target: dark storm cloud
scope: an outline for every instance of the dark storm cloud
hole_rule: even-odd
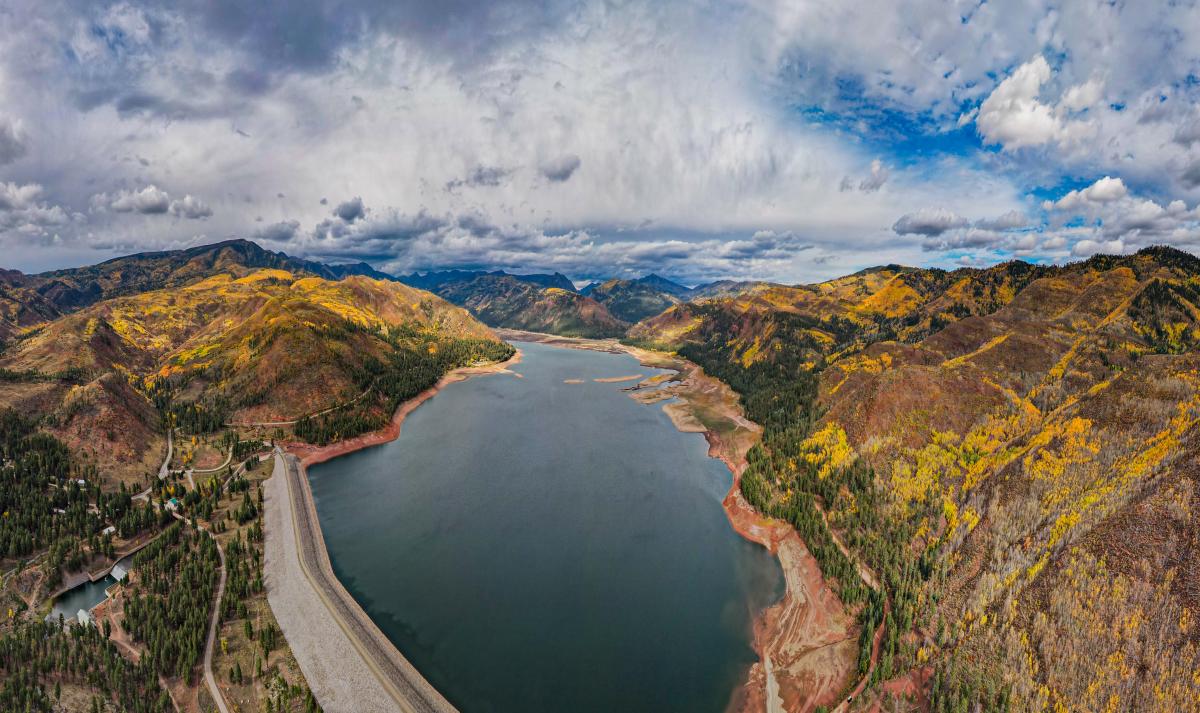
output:
[[[1190,188],[1194,188],[1200,186],[1200,160],[1197,160],[1185,168],[1181,175],[1181,179],[1184,185]]]
[[[540,168],[543,175],[552,182],[563,182],[569,180],[581,164],[581,160],[579,156],[572,154],[567,154],[555,158],[543,163]]]
[[[299,228],[299,222],[294,220],[289,220],[276,223],[259,228],[254,234],[255,238],[260,240],[274,242],[286,242],[291,241],[296,234]]]
[[[964,227],[969,223],[966,219],[946,209],[922,209],[912,213],[906,214],[900,217],[893,226],[893,230],[898,234],[905,235],[911,234],[931,237],[940,235],[950,230]]]
[[[356,220],[363,217],[366,211],[361,197],[356,197],[338,205],[333,212],[339,218],[346,223],[352,223]]]
[[[197,0],[181,5],[163,4],[181,9],[226,43],[256,57],[264,71],[320,71],[328,68],[343,48],[357,43],[373,31],[398,35],[427,49],[439,51],[454,62],[474,61],[514,37],[529,36],[557,25],[564,18],[572,4],[565,2],[506,0],[397,0],[321,0],[245,2],[241,0]]]

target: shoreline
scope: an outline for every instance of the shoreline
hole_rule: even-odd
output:
[[[764,516],[743,499],[739,481],[748,464],[746,454],[761,437],[761,427],[745,418],[738,397],[726,384],[706,374],[700,366],[676,355],[624,345],[613,339],[595,340],[512,330],[496,330],[502,339],[538,342],[554,346],[629,354],[646,367],[669,369],[678,373],[674,380],[640,398],[636,388],[629,395],[646,405],[675,398],[662,406],[676,428],[682,432],[703,433],[709,447],[708,456],[721,460],[733,475],[731,485],[721,504],[733,530],[740,536],[767,549],[778,560],[786,582],[783,598],[754,615],[753,647],[760,659],[751,668],[746,681],[733,695],[727,709],[730,713],[804,711],[837,703],[843,689],[853,678],[858,639],[854,634],[855,621],[823,579],[818,564],[795,529],[785,522]],[[712,423],[705,423],[705,415],[732,423],[733,430],[722,435]],[[717,407],[707,413],[701,400],[716,397]]]
[[[436,690],[379,629],[334,574],[317,515],[307,475],[307,466],[396,439],[407,416],[446,386],[478,375],[510,373],[509,367],[521,362],[519,350],[503,363],[457,368],[442,376],[436,384],[400,405],[385,428],[321,448],[294,442],[281,443],[277,451],[275,472],[266,482],[268,548],[265,565],[268,582],[268,600],[284,634],[322,707],[334,710],[379,711],[401,710],[413,713],[452,713],[456,709]]]
[[[401,404],[384,428],[341,441],[320,446],[291,441],[284,443],[285,450],[299,457],[302,466],[306,468],[356,451],[390,442],[399,437],[404,420],[423,403],[432,398],[448,385],[460,382],[472,377],[494,374],[510,374],[519,378],[510,368],[520,363],[523,354],[518,348],[515,354],[504,362],[489,365],[461,367],[450,371],[441,377],[437,383]]]

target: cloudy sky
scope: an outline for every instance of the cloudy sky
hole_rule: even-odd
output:
[[[30,271],[90,263],[132,251],[177,248],[239,236],[294,254],[334,261],[363,260],[396,273],[444,266],[560,271],[577,280],[653,270],[690,282],[728,276],[809,282],[885,262],[954,267],[1019,258],[1053,262],[1165,243],[1195,251],[1200,233],[1200,9],[1189,2],[1098,0],[983,2],[865,0],[522,2],[503,0],[381,0],[76,2],[8,0],[0,12],[0,266]]]

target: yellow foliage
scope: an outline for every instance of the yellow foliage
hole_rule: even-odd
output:
[[[961,517],[962,521],[967,527],[968,532],[973,531],[980,521],[980,515],[973,508],[967,507],[962,513]]]
[[[741,358],[741,363],[744,368],[749,368],[755,360],[759,352],[760,346],[760,337],[756,336],[753,344],[742,353]]]
[[[857,310],[865,312],[880,313],[887,317],[897,317],[906,315],[916,308],[920,302],[920,295],[905,282],[899,274],[890,280],[879,290],[860,303]]]
[[[1055,380],[1060,379],[1064,376],[1067,366],[1077,353],[1079,348],[1086,339],[1086,335],[1078,337],[1068,350],[1050,370],[1046,376]]]
[[[948,497],[943,499],[943,513],[947,522],[947,533],[953,532],[958,523],[958,508],[953,499]]]
[[[1043,570],[1049,559],[1049,551],[1043,553],[1037,562],[1028,569],[1027,574],[1027,579],[1032,582],[1040,573]]]
[[[848,465],[853,461],[854,453],[848,442],[844,430],[835,423],[829,423],[804,441],[801,447],[802,456],[805,461],[816,466],[818,478],[824,479],[835,471]]]
[[[1006,341],[1010,335],[1005,333],[990,340],[971,353],[950,359],[943,363],[943,367],[948,368],[954,368],[963,365],[973,358],[978,356],[992,349]]]
[[[233,281],[236,284],[252,284],[256,282],[272,279],[282,281],[292,281],[294,277],[292,273],[286,270],[266,268],[267,269],[261,269]]]

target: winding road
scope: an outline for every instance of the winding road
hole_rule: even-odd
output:
[[[868,669],[856,685],[849,693],[847,699],[841,700],[831,713],[844,713],[849,710],[850,703],[859,696],[869,683],[879,660],[886,619],[891,610],[891,599],[884,590],[884,614],[873,636],[872,650]],[[826,512],[818,503],[814,505],[820,514],[827,530],[830,534],[835,544],[843,554],[855,564],[861,577],[868,586],[877,591],[881,590],[879,579],[871,569],[851,552],[829,522]]]
[[[218,685],[212,669],[212,657],[217,631],[219,627],[220,608],[224,593],[227,569],[224,551],[216,537],[206,528],[196,524],[197,529],[205,532],[215,541],[220,561],[219,580],[212,607],[208,632],[203,657],[205,682],[217,706],[220,713],[231,713],[223,694]],[[172,512],[176,520],[187,521],[184,517],[177,512]]]
[[[226,583],[226,574],[227,570],[225,556],[222,548],[217,541],[217,549],[220,560],[220,576],[214,602],[204,654],[204,673],[207,686],[216,703],[220,713],[230,713],[225,701],[223,694],[217,684],[212,668],[212,659],[217,631],[219,627],[220,609]]]

